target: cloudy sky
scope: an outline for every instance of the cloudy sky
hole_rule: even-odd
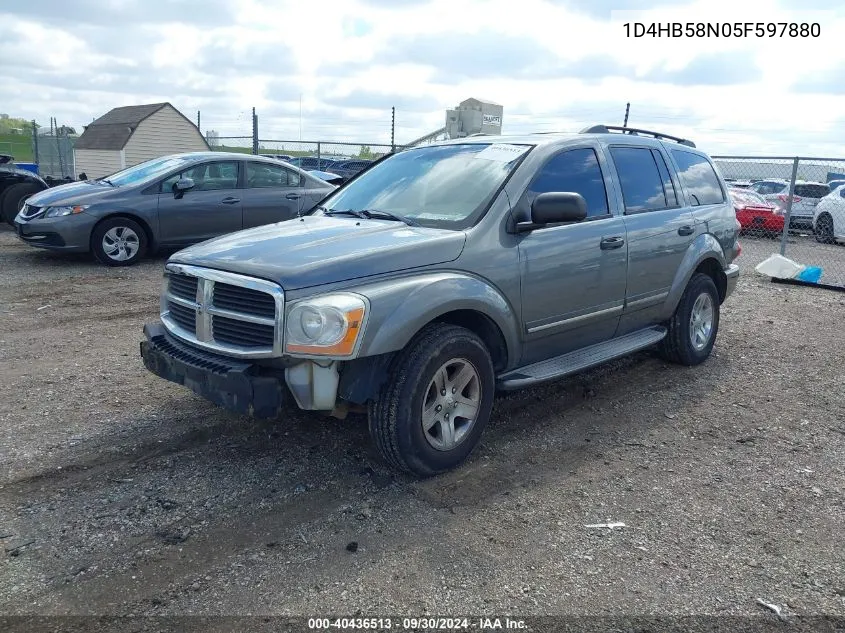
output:
[[[52,115],[65,125],[82,126],[114,106],[169,101],[193,120],[200,109],[203,130],[216,129],[222,136],[251,134],[251,107],[257,108],[262,139],[390,142],[390,107],[396,107],[396,143],[403,143],[443,125],[446,109],[471,96],[504,105],[504,132],[573,131],[595,122],[622,124],[626,102],[632,102],[629,124],[688,136],[710,153],[844,156],[845,150],[845,7],[839,0],[755,0],[742,3],[737,0],[322,0],[27,0],[20,2],[2,1],[0,14],[0,111],[48,125]],[[822,34],[817,38],[626,38],[624,22],[761,22],[818,22]]]

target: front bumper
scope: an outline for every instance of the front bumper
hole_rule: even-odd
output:
[[[56,218],[41,218],[25,222],[16,217],[13,224],[17,236],[23,241],[32,246],[63,252],[88,252],[90,248],[90,241],[91,233],[96,222],[96,218],[83,214]]]
[[[140,350],[144,364],[148,370],[160,377],[190,389],[195,393],[233,412],[250,415],[260,418],[276,418],[281,412],[288,399],[284,379],[260,374],[255,364],[197,350],[173,338],[160,323],[146,324],[144,330],[145,340],[140,343]]]
[[[735,264],[731,264],[724,270],[727,281],[725,299],[733,293],[736,287],[738,281],[740,270],[739,266]]]

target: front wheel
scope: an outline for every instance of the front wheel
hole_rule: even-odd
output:
[[[718,331],[720,315],[720,300],[718,291],[714,282],[710,276],[697,272],[690,280],[673,316],[667,325],[668,333],[659,346],[659,351],[662,357],[672,362],[689,366],[700,364],[710,356]]]
[[[371,435],[381,455],[391,465],[419,476],[430,476],[455,468],[468,457],[477,444],[491,414],[495,387],[494,369],[490,355],[482,340],[472,332],[462,327],[438,323],[426,327],[395,359],[391,376],[367,409]]]
[[[147,236],[143,228],[136,221],[123,217],[113,217],[105,220],[96,226],[91,239],[91,249],[97,260],[109,266],[126,266],[136,264],[144,255],[147,248]]]

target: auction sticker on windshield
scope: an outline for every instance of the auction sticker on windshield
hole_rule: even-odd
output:
[[[506,144],[492,144],[476,155],[476,158],[486,159],[501,162],[508,163],[518,158],[528,151],[531,147],[527,146]]]

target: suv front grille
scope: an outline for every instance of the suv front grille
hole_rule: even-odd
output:
[[[213,299],[215,306],[224,309],[239,311],[261,317],[274,318],[275,306],[273,297],[264,292],[223,283],[215,283]]]
[[[282,355],[281,334],[283,330],[284,292],[279,286],[270,282],[232,273],[191,266],[168,264],[166,268],[166,281],[162,301],[161,320],[170,333],[195,346],[238,357],[274,357]]]

